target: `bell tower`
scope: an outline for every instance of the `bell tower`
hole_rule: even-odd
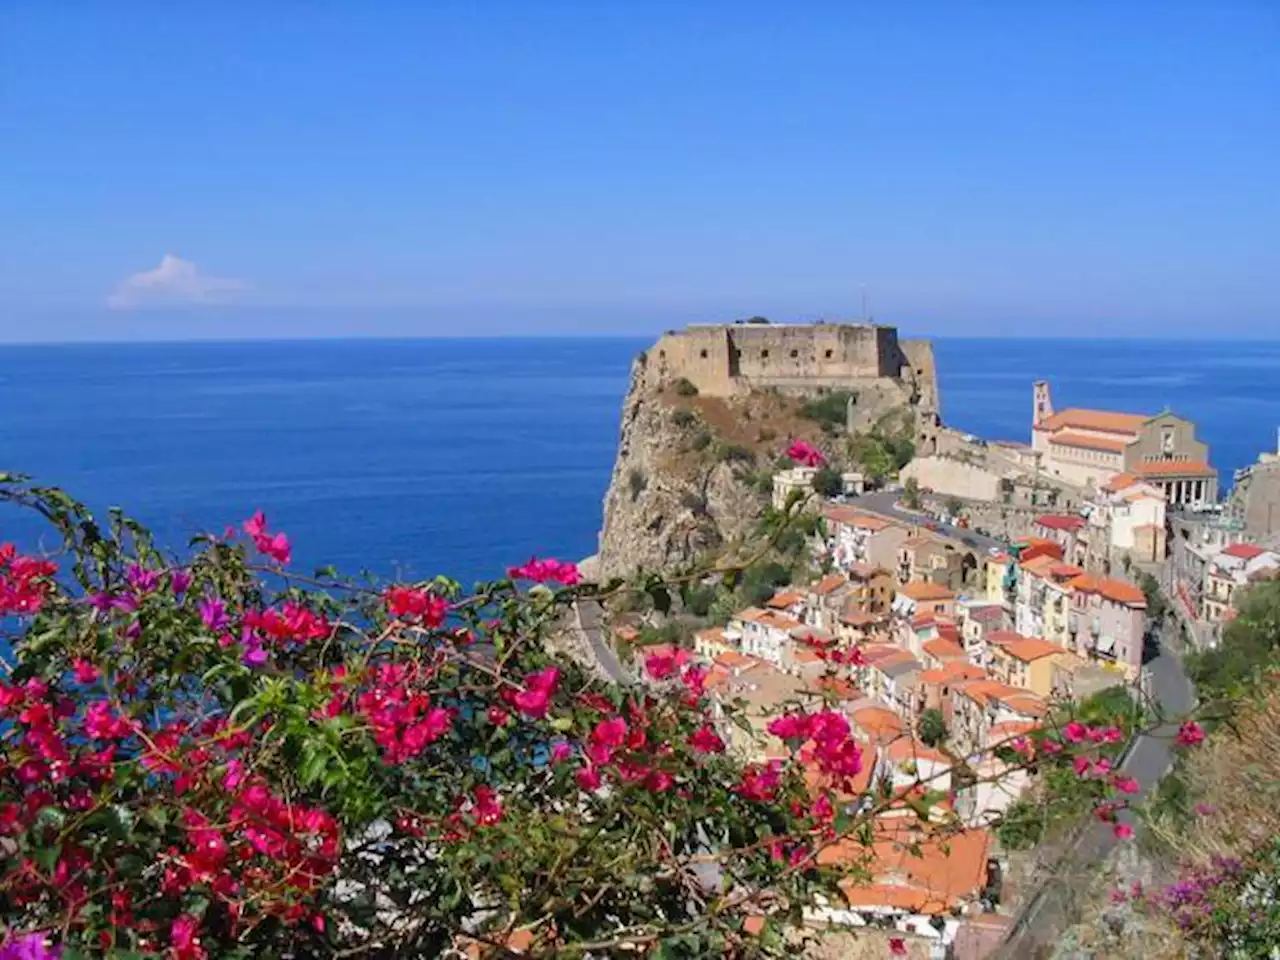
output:
[[[1047,381],[1040,380],[1033,383],[1033,426],[1037,426],[1044,420],[1054,414],[1049,385]]]

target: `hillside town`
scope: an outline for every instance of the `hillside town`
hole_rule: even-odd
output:
[[[1231,619],[1237,597],[1252,580],[1280,573],[1279,535],[1254,529],[1218,504],[1216,476],[1193,424],[1168,411],[1152,416],[1079,409],[1053,410],[1048,384],[1035,383],[1032,444],[992,444],[942,428],[935,447],[878,490],[859,473],[840,473],[837,492],[815,493],[821,464],[794,466],[773,474],[772,509],[817,515],[810,542],[812,578],[782,585],[761,603],[735,610],[722,622],[648,646],[634,621],[614,625],[615,642],[635,651],[631,668],[638,680],[653,682],[645,664],[672,657],[701,659],[714,696],[746,704],[750,730],[725,724],[724,740],[744,757],[760,762],[794,751],[771,724],[797,701],[822,701],[845,717],[863,745],[863,766],[844,796],[852,809],[868,809],[872,797],[890,797],[876,817],[886,836],[867,861],[865,848],[825,851],[823,862],[866,870],[866,883],[845,882],[846,903],[812,905],[806,916],[822,925],[884,928],[911,935],[934,957],[969,955],[961,945],[999,942],[1010,919],[1000,908],[1008,860],[995,828],[1036,782],[1000,754],[1052,720],[1056,706],[1112,693],[1142,704],[1153,700],[1147,668],[1170,594],[1189,643],[1213,643],[1215,626]],[[941,798],[922,823],[911,802],[933,790]]]

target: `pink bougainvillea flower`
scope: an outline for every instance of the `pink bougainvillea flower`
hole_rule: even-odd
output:
[[[590,792],[598,789],[601,785],[602,780],[597,767],[593,765],[589,765],[581,768],[575,772],[575,779],[579,787],[584,791]]]
[[[725,745],[722,739],[710,725],[703,725],[689,737],[689,743],[697,753],[719,753],[724,751]]]
[[[549,667],[541,671],[527,675],[524,680],[527,689],[516,693],[512,701],[520,713],[535,719],[544,717],[549,707],[550,699],[558,684],[559,668]]]
[[[590,740],[592,744],[610,748],[616,748],[621,746],[625,743],[628,731],[628,725],[625,719],[620,716],[597,722],[590,735]]]
[[[487,715],[489,722],[496,726],[502,726],[509,720],[509,715],[507,711],[495,705],[488,708]]]
[[[889,951],[892,956],[906,956],[907,950],[904,937],[891,937],[889,940]]]
[[[781,739],[794,741],[806,739],[809,735],[811,722],[811,718],[803,714],[784,714],[770,722],[767,727],[768,732]]]
[[[73,662],[73,675],[76,682],[83,685],[90,685],[96,682],[100,676],[99,670],[89,661],[82,659],[78,659]]]
[[[572,756],[574,751],[572,746],[566,741],[562,740],[557,740],[552,746],[550,752],[550,758],[552,763],[560,763]]]
[[[1040,745],[1042,750],[1047,754],[1052,755],[1060,753],[1064,749],[1062,744],[1058,740],[1046,739]]]
[[[434,629],[442,624],[449,608],[448,602],[444,598],[423,589],[401,586],[392,586],[385,591],[384,600],[388,612],[392,617],[417,621],[429,628]]]
[[[201,944],[199,933],[200,920],[192,914],[184,913],[175,918],[170,929],[170,936],[175,960],[204,960],[208,953]]]
[[[1139,790],[1139,785],[1137,780],[1131,777],[1125,776],[1118,776],[1113,781],[1113,786],[1120,792],[1127,794],[1136,794]]]
[[[813,467],[821,467],[827,462],[825,455],[814,446],[803,440],[797,439],[787,448],[786,455],[795,462],[804,466]]]
[[[225,606],[221,600],[215,597],[207,597],[200,600],[197,606],[201,620],[205,627],[212,632],[219,633],[226,630],[229,625],[229,620],[227,616]]]
[[[503,811],[501,800],[495,791],[487,785],[479,785],[473,790],[472,803],[472,815],[478,825],[492,825],[497,823],[502,819]]]
[[[52,946],[50,934],[43,932],[23,933],[10,933],[0,944],[0,960],[59,960],[63,952],[61,946]]]
[[[258,552],[282,565],[288,565],[291,557],[291,547],[289,539],[285,533],[271,533],[267,528],[266,515],[260,510],[254,513],[252,517],[244,522],[243,529],[253,542]]]
[[[681,675],[681,682],[684,686],[689,696],[695,699],[699,698],[703,695],[707,678],[710,670],[701,665],[695,664],[686,668]]]
[[[1100,729],[1098,738],[1099,742],[1115,744],[1124,741],[1124,733],[1119,727],[1113,726]]]
[[[1176,742],[1182,746],[1193,746],[1204,740],[1205,734],[1202,727],[1196,721],[1185,721],[1180,727],[1176,737]]]
[[[1113,825],[1113,834],[1117,839],[1124,840],[1131,838],[1134,833],[1133,829],[1130,825],[1123,823],[1117,823]]]
[[[170,575],[170,588],[175,596],[181,596],[185,594],[191,585],[192,580],[192,576],[189,571],[182,569],[174,569]]]
[[[1093,762],[1088,758],[1084,756],[1076,756],[1073,761],[1073,768],[1078,777],[1084,777],[1089,774],[1093,766]]]
[[[674,779],[669,773],[659,770],[652,770],[648,772],[643,781],[644,788],[655,793],[659,793],[667,791],[674,783]]]
[[[525,564],[507,569],[508,576],[513,580],[525,580],[539,583],[554,582],[567,586],[577,585],[580,581],[580,573],[576,564],[551,558],[540,559],[533,557]]]
[[[1063,728],[1063,738],[1068,742],[1073,743],[1079,743],[1088,737],[1089,732],[1089,728],[1085,725],[1077,721],[1071,721]]]
[[[644,660],[646,672],[653,678],[657,680],[662,680],[672,676],[688,661],[689,657],[687,651],[681,649],[673,652],[666,652],[651,654]]]
[[[1208,816],[1216,813],[1217,809],[1215,806],[1204,803],[1197,803],[1193,809],[1196,814],[1200,816]]]

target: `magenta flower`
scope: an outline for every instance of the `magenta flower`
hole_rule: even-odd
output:
[[[49,934],[38,932],[20,934],[11,932],[0,946],[0,960],[59,960],[62,954],[62,946],[50,946]]]
[[[206,628],[215,633],[224,631],[229,624],[224,605],[221,600],[215,597],[208,597],[201,600],[198,605],[200,617]]]
[[[827,461],[825,455],[814,446],[803,440],[796,439],[786,451],[787,456],[799,464],[810,467],[822,467]]]
[[[1194,721],[1185,721],[1180,727],[1175,741],[1182,746],[1193,746],[1204,740],[1205,734],[1202,727]]]
[[[192,581],[192,576],[189,571],[182,569],[175,569],[170,576],[170,588],[175,596],[181,596],[186,593],[190,586]]]
[[[508,568],[507,574],[512,580],[526,580],[541,583],[550,581],[559,583],[565,586],[574,586],[580,582],[580,573],[576,564],[551,558],[541,559],[534,557],[521,566]]]
[[[160,574],[156,571],[145,568],[137,564],[131,564],[126,570],[126,581],[134,592],[138,594],[144,594],[152,592],[159,583]]]

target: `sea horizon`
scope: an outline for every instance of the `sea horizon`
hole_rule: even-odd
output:
[[[219,530],[261,508],[294,539],[300,569],[332,562],[349,571],[368,565],[381,575],[430,576],[442,571],[467,583],[493,577],[534,554],[576,559],[595,553],[630,364],[653,336],[586,336],[240,339],[0,345],[0,467],[65,489],[98,511],[117,504],[155,529],[160,542],[173,547],[200,531]],[[1280,341],[1204,342],[1192,351],[1184,343],[1133,339],[934,337],[943,421],[988,440],[1030,440],[1031,381],[1048,379],[1056,404],[1155,413],[1170,407],[1195,422],[1226,489],[1234,471],[1275,446],[1280,413]],[[7,510],[0,514],[0,538],[29,542],[36,529]]]

